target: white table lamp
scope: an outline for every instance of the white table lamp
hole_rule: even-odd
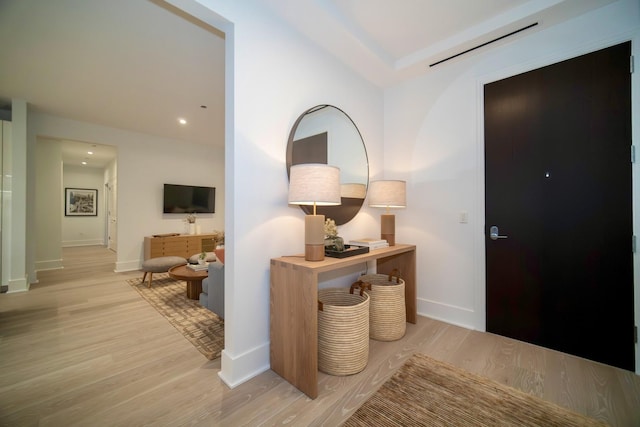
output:
[[[323,164],[311,164],[300,164],[291,166],[290,171],[289,196],[288,200],[289,204],[302,205],[313,205],[313,215],[305,215],[305,261],[322,261],[324,257],[324,228],[325,216],[316,214],[316,206],[341,205],[340,186],[340,170],[336,167]]]
[[[390,247],[395,245],[395,215],[389,213],[389,208],[402,208],[406,207],[406,182],[398,180],[382,180],[378,181],[371,181],[368,194],[370,207],[382,207],[387,209],[386,214],[381,214],[381,239],[386,239]]]

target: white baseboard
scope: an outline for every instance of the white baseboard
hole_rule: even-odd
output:
[[[141,266],[141,261],[139,260],[134,260],[132,261],[128,261],[116,262],[114,272],[119,273],[140,270]]]
[[[8,280],[8,288],[7,293],[25,292],[29,290],[30,286],[29,281],[25,278],[21,279]]]
[[[81,240],[63,241],[62,243],[62,247],[69,247],[88,246],[105,245],[103,239],[89,239],[87,240]]]
[[[247,352],[238,356],[231,355],[226,349],[222,351],[221,358],[221,369],[218,375],[229,388],[233,388],[270,369],[269,358],[270,347],[268,342]]]
[[[475,330],[479,330],[479,328],[474,325],[476,317],[476,313],[472,310],[461,307],[446,304],[430,300],[418,298],[417,304],[417,311],[419,315],[448,323],[468,329]]]
[[[34,266],[36,271],[55,270],[64,268],[63,267],[63,260],[61,259],[56,259],[58,260],[37,261]]]

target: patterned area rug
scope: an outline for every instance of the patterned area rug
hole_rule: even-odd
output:
[[[167,273],[154,273],[151,289],[147,287],[147,282],[142,283],[142,278],[126,280],[133,287],[188,340],[206,357],[211,360],[218,358],[224,346],[224,321],[213,312],[201,306],[197,300],[192,300],[186,297],[186,282],[171,279]]]
[[[424,355],[416,354],[411,358],[368,400],[348,419],[344,426],[544,426],[603,426],[603,424],[523,392],[432,359]]]

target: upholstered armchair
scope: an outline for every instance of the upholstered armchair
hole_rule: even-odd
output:
[[[210,310],[217,314],[220,318],[224,319],[224,264],[219,260],[209,263],[208,270],[208,277],[202,281],[202,291],[199,297],[199,303]]]

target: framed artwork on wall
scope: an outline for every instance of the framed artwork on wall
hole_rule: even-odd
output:
[[[97,216],[97,201],[98,189],[65,188],[65,216]]]

